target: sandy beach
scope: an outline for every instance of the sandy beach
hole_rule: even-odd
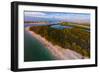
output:
[[[34,37],[38,40],[40,41],[38,42],[40,42],[47,48],[48,48],[49,51],[59,60],[67,60],[78,59],[87,58],[85,57],[84,57],[80,54],[72,50],[63,48],[57,45],[53,45],[50,41],[47,40],[43,37],[42,37],[34,32],[29,30],[29,27],[26,27],[25,30],[27,31]]]

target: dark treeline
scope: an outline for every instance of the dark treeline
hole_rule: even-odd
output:
[[[30,27],[30,30],[35,32],[35,33],[39,34],[43,37],[49,41],[54,45],[58,45],[62,47],[63,48],[70,49],[75,51],[79,53],[84,56],[89,57],[90,57],[90,32],[83,31],[85,30],[80,28],[75,27],[70,29],[65,29],[61,30],[53,28],[49,26],[32,26],[34,27]]]

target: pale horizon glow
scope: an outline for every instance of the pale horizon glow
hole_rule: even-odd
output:
[[[69,13],[65,12],[67,13],[63,12],[45,12],[41,11],[43,12],[38,11],[40,12],[36,11],[24,11],[25,21],[33,20],[35,18],[45,18],[46,19],[47,17],[47,21],[49,19],[54,19],[64,21],[77,22],[81,22],[90,23],[90,14],[88,13]]]

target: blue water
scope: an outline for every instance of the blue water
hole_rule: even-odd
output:
[[[57,59],[52,55],[48,49],[49,48],[47,48],[42,44],[35,38],[27,31],[24,31],[24,60],[25,62],[34,61],[45,61],[50,60],[48,61],[53,60]]]
[[[52,24],[25,24],[24,27],[26,27],[31,26],[29,27],[34,26],[46,26],[50,25],[50,27],[57,29],[70,29],[74,27],[70,26],[63,26],[59,24],[55,23],[57,24],[54,23]]]
[[[57,29],[70,29],[74,27],[69,26],[65,26],[59,25],[53,25],[50,27]]]

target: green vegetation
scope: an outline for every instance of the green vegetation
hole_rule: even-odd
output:
[[[87,29],[89,30],[90,29],[90,25],[88,24],[79,24],[67,22],[62,22],[61,25],[67,26],[65,25],[70,26],[72,26],[80,28]]]
[[[30,30],[35,32],[35,33],[39,34],[43,37],[47,39],[48,41],[52,42],[52,44],[61,46],[62,48],[69,49],[73,50],[79,53],[84,56],[89,57],[90,57],[90,32],[85,31],[83,30],[88,28],[88,26],[84,28],[85,27],[81,26],[85,29],[79,28],[81,27],[76,27],[76,24],[73,28],[69,29],[64,29],[62,30],[53,28],[49,26],[34,26],[30,27]],[[64,24],[60,24],[63,25],[71,25],[68,23],[62,23]]]

